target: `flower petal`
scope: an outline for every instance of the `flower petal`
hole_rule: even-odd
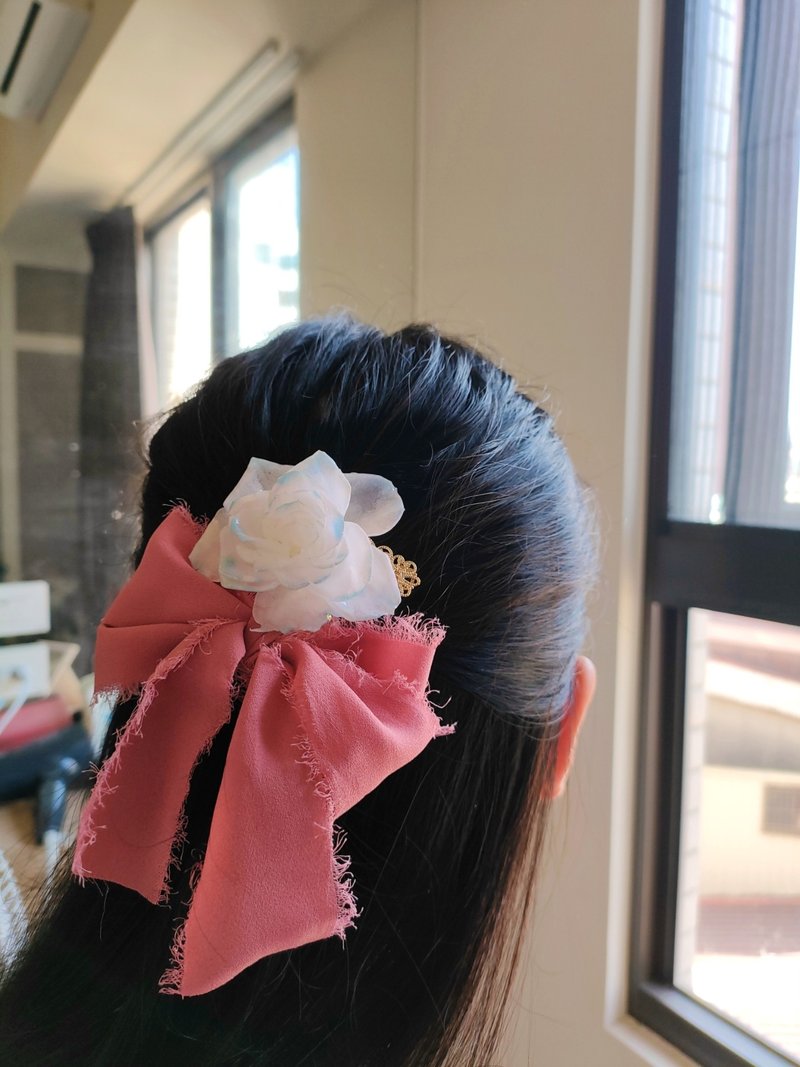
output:
[[[401,596],[394,570],[387,554],[374,547],[372,547],[372,570],[369,582],[362,592],[346,601],[334,601],[330,609],[332,614],[353,621],[377,618],[394,612],[400,603]]]
[[[327,622],[332,609],[328,601],[316,591],[314,585],[292,590],[280,587],[268,592],[258,593],[254,599],[253,616],[261,631],[277,630],[286,633],[297,630],[315,631]]]
[[[219,581],[226,588],[260,592],[273,588],[278,584],[268,560],[262,562],[257,553],[254,553],[251,545],[242,541],[234,526],[235,519],[228,522],[220,531],[219,541]]]
[[[347,555],[344,560],[333,568],[328,576],[315,583],[316,590],[330,601],[344,601],[359,594],[370,581],[373,567],[373,558],[374,546],[361,527],[353,523],[345,522],[343,540],[347,548]]]
[[[330,456],[322,450],[317,451],[281,475],[275,486],[275,499],[280,499],[286,490],[293,496],[300,491],[315,491],[330,501],[340,514],[344,515],[349,505],[351,492],[350,482]]]
[[[281,475],[295,468],[288,465],[278,464],[268,460],[251,457],[245,472],[237,484],[224,501],[224,507],[228,509],[241,497],[252,494],[270,490]]]
[[[227,515],[223,507],[214,516],[193,548],[189,556],[189,561],[195,570],[213,581],[219,582],[220,540],[220,535],[227,522]]]
[[[361,473],[349,473],[344,476],[348,479],[352,489],[349,506],[345,514],[345,519],[361,526],[369,536],[373,536],[387,532],[396,525],[404,511],[404,505],[395,486],[390,480],[378,475]]]

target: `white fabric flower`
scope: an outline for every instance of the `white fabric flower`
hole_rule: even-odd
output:
[[[358,621],[392,613],[402,599],[389,557],[369,539],[394,527],[405,509],[394,484],[382,476],[358,473],[344,474],[326,452],[318,451],[293,467],[255,458],[191,551],[190,562],[197,571],[227,588],[256,591],[253,613],[261,631],[316,630],[332,616]]]

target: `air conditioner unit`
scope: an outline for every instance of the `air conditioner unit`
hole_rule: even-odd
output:
[[[88,13],[68,2],[56,0],[0,0],[0,113],[12,119],[41,117],[78,46],[89,20]]]

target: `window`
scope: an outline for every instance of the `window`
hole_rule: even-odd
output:
[[[645,618],[646,649],[630,989],[630,1012],[702,1064],[800,1064],[800,574],[800,94],[800,5],[751,0],[686,0],[665,6],[658,276],[656,302]]]
[[[153,335],[157,361],[159,407],[172,403],[208,371],[212,360],[211,329],[211,205],[207,195],[202,195],[166,222],[154,233],[150,243],[152,268],[154,281],[152,301]]]
[[[785,835],[800,832],[800,627],[692,608],[688,613],[682,788],[674,972],[674,984],[797,1057],[800,1053],[800,841]]]
[[[206,375],[214,361],[260,343],[284,325],[297,320],[299,312],[298,153],[291,106],[287,105],[264,121],[217,161],[188,198],[148,233],[152,284],[152,317],[159,407],[169,406]]]
[[[224,178],[225,260],[225,322],[224,355],[230,355],[261,342],[276,329],[298,318],[298,212],[297,208],[298,154],[293,130],[286,130],[236,162]]]
[[[800,836],[800,786],[768,785],[764,787],[762,831],[766,834],[787,834]]]

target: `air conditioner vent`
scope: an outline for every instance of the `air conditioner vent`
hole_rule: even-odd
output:
[[[88,13],[60,0],[0,0],[0,113],[10,118],[39,118],[44,111],[76,50],[88,23]]]

